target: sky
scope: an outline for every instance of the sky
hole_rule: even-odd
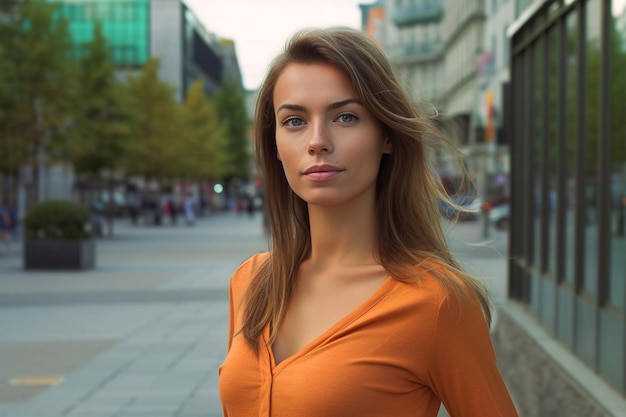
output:
[[[242,73],[244,88],[251,90],[258,88],[272,59],[279,54],[288,38],[298,30],[309,27],[346,26],[359,29],[361,25],[361,12],[358,4],[371,4],[374,0],[183,0],[193,11],[206,29],[220,37],[234,40],[239,64]]]

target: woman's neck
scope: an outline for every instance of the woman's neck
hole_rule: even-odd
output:
[[[337,266],[370,264],[374,263],[375,233],[376,226],[374,204],[364,207],[361,203],[358,207],[343,206],[337,207],[309,206],[309,216],[311,232],[311,254],[309,261],[322,267],[332,268]]]

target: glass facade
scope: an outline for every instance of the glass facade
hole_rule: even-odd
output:
[[[626,122],[626,0],[553,0],[533,5],[534,14],[522,23],[511,37],[511,82],[514,93],[512,117],[507,128],[514,136],[511,142],[512,190],[510,252],[510,297],[523,303],[550,333],[619,392],[626,396]]]
[[[625,286],[626,280],[626,125],[624,118],[626,110],[626,1],[614,1],[611,10],[611,40],[610,55],[611,117],[609,146],[610,164],[610,214],[610,258],[608,296],[608,303],[624,311],[626,302],[625,297],[619,295],[626,292]]]
[[[223,58],[219,56],[216,50],[217,38],[211,39],[212,35],[205,32],[202,25],[191,11],[187,9],[184,14],[183,36],[184,54],[185,63],[184,86],[186,92],[193,82],[199,78],[202,78],[205,84],[205,91],[209,96],[219,89],[224,75],[231,77],[235,75],[226,73],[228,70],[224,68]],[[235,77],[240,83],[240,75]]]
[[[58,6],[57,12],[59,17],[67,19],[74,42],[76,56],[82,54],[87,44],[92,40],[95,25],[100,23],[102,32],[110,45],[114,62],[117,67],[139,68],[150,58],[150,0],[83,0],[77,1],[65,0],[55,2]]]
[[[204,80],[206,93],[210,95],[219,89],[224,75],[241,84],[241,76],[233,46],[229,48],[221,44],[218,36],[208,31],[182,0],[44,0],[56,6],[56,17],[67,21],[73,41],[74,56],[79,57],[84,54],[93,38],[94,30],[98,25],[110,49],[114,65],[119,70],[139,70],[151,58],[156,57],[160,59],[159,78],[174,88],[176,99],[182,102],[190,85],[198,79]]]

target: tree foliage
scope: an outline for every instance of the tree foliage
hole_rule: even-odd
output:
[[[250,145],[248,131],[249,127],[248,118],[243,92],[235,83],[230,80],[224,80],[220,89],[212,98],[218,117],[224,123],[228,142],[227,150],[230,163],[224,175],[225,180],[235,178],[245,179],[249,178],[250,172]]]
[[[159,182],[180,179],[195,181],[221,181],[235,178],[248,179],[250,166],[249,124],[242,88],[228,79],[213,97],[207,97],[203,83],[199,80],[191,86],[182,105],[176,102],[173,88],[159,79],[159,59],[149,60],[141,70],[123,81],[117,73],[109,47],[99,25],[95,28],[91,42],[86,45],[74,45],[68,22],[57,13],[54,4],[38,0],[2,0],[0,6],[0,179],[12,177],[11,184],[17,184],[25,167],[30,169],[32,195],[27,197],[27,206],[37,202],[39,168],[42,163],[52,165],[58,162],[72,165],[81,179],[100,180],[103,172],[121,172],[127,177],[138,176]]]
[[[184,139],[185,144],[181,160],[183,177],[190,179],[216,181],[222,179],[227,171],[230,164],[225,127],[220,121],[213,105],[207,97],[202,80],[198,80],[189,87],[183,109]]]
[[[25,143],[20,138],[18,134],[18,124],[16,118],[20,109],[22,96],[20,92],[21,86],[18,81],[17,52],[15,47],[19,36],[19,24],[13,16],[12,12],[13,8],[3,3],[0,7],[0,13],[2,17],[0,21],[0,150],[0,173],[17,177],[21,164],[25,161],[26,155]]]
[[[129,86],[136,103],[137,128],[135,132],[135,143],[127,161],[126,168],[127,174],[144,176],[145,178],[159,180],[175,176],[177,172],[176,166],[180,152],[180,107],[174,98],[174,92],[173,88],[159,79],[158,74],[160,63],[159,59],[151,59],[144,66],[140,74],[129,79]]]
[[[66,156],[64,152],[67,148],[66,128],[71,120],[71,109],[75,91],[74,87],[75,63],[69,58],[72,46],[67,21],[53,18],[54,6],[40,2],[27,0],[12,3],[10,8],[5,7],[0,26],[1,45],[8,45],[2,49],[3,58],[0,93],[0,102],[7,104],[0,120],[0,130],[3,134],[8,156],[4,158],[3,168],[10,172],[23,165],[31,165],[33,185],[32,189],[37,191],[39,178],[38,161],[43,153],[49,161],[60,161]],[[36,201],[38,195],[34,194],[30,196],[31,203]]]
[[[73,149],[72,158],[77,173],[93,178],[99,178],[104,170],[113,171],[121,167],[129,150],[135,124],[133,108],[129,88],[116,80],[115,69],[108,46],[99,25],[95,25],[92,42],[88,46],[87,53],[80,60],[80,98],[77,102],[75,121],[77,139]]]

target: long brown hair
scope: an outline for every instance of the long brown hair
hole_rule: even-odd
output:
[[[438,264],[448,268],[431,268],[442,285],[459,298],[470,289],[477,297],[488,320],[490,316],[487,292],[483,284],[462,271],[448,248],[442,227],[438,201],[449,199],[429,160],[429,154],[433,146],[453,146],[434,126],[429,117],[419,112],[400,86],[382,49],[364,34],[353,29],[335,28],[305,30],[294,35],[283,51],[273,62],[259,91],[255,117],[255,143],[258,162],[265,185],[266,207],[271,233],[269,259],[255,272],[244,298],[242,333],[250,346],[257,352],[260,337],[266,325],[270,324],[270,345],[273,341],[284,317],[299,265],[308,255],[311,246],[307,204],[291,190],[277,156],[275,137],[276,126],[273,98],[274,88],[283,69],[290,63],[328,64],[344,72],[350,79],[365,106],[380,122],[393,147],[393,154],[383,156],[377,180],[376,214],[377,218],[377,261],[398,280],[419,279],[416,266]]]

